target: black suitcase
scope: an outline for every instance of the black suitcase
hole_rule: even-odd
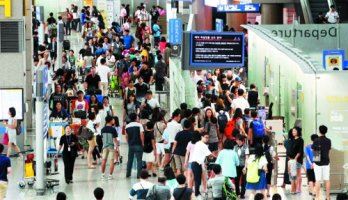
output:
[[[66,50],[70,50],[70,41],[68,40],[64,40],[63,43],[63,49]]]

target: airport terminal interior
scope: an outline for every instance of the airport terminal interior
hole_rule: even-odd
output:
[[[111,200],[233,200],[241,199],[258,200],[304,199],[323,200],[327,199],[348,200],[348,51],[348,0],[0,0],[0,200],[78,200],[82,199]]]

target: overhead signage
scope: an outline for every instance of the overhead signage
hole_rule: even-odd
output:
[[[228,4],[227,0],[204,0],[205,7],[206,6],[213,7],[217,7],[219,5],[226,5]]]
[[[11,17],[12,15],[11,11],[12,7],[11,4],[11,0],[0,0],[0,6],[3,6],[4,8],[4,16],[7,17]]]
[[[169,22],[169,42],[172,44],[181,44],[182,42],[183,28],[182,24],[182,20],[180,19],[170,19]]]
[[[230,68],[238,66],[244,66],[244,34],[236,32],[191,32],[190,37],[190,54],[189,63],[190,67],[195,68],[222,68],[220,67]]]
[[[241,13],[259,13],[261,8],[261,4],[257,3],[252,3],[250,4],[242,4],[218,5],[217,8],[217,12],[224,12]]]
[[[324,50],[323,53],[323,66],[325,70],[341,70],[345,69],[345,50],[339,49],[337,50]]]

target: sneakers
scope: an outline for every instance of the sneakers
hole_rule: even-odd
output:
[[[105,174],[102,174],[101,179],[102,180],[106,180],[106,178]]]
[[[113,178],[114,177],[110,174],[107,178],[107,180],[112,180]]]

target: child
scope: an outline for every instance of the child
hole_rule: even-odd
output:
[[[317,134],[312,134],[311,137],[312,144],[310,144],[305,147],[306,163],[306,172],[308,181],[309,189],[309,194],[312,195],[315,193],[314,190],[314,184],[316,181],[315,177],[313,164],[315,163],[313,162],[314,154],[312,149],[312,145],[315,140],[319,137]]]
[[[154,126],[153,122],[150,121],[146,123],[146,126],[144,134],[144,144],[143,151],[144,151],[142,160],[145,162],[147,167],[146,167],[148,171],[152,171],[153,177],[156,177],[157,175],[155,172],[155,167],[152,165],[155,163],[156,153],[156,148],[154,134]]]
[[[226,180],[229,182],[227,182],[230,188],[235,189],[235,187],[229,178],[222,175],[222,169],[220,165],[219,164],[215,164],[213,167],[214,177],[208,180],[208,188],[212,188],[213,194],[213,199],[216,200],[222,199],[222,190]]]

